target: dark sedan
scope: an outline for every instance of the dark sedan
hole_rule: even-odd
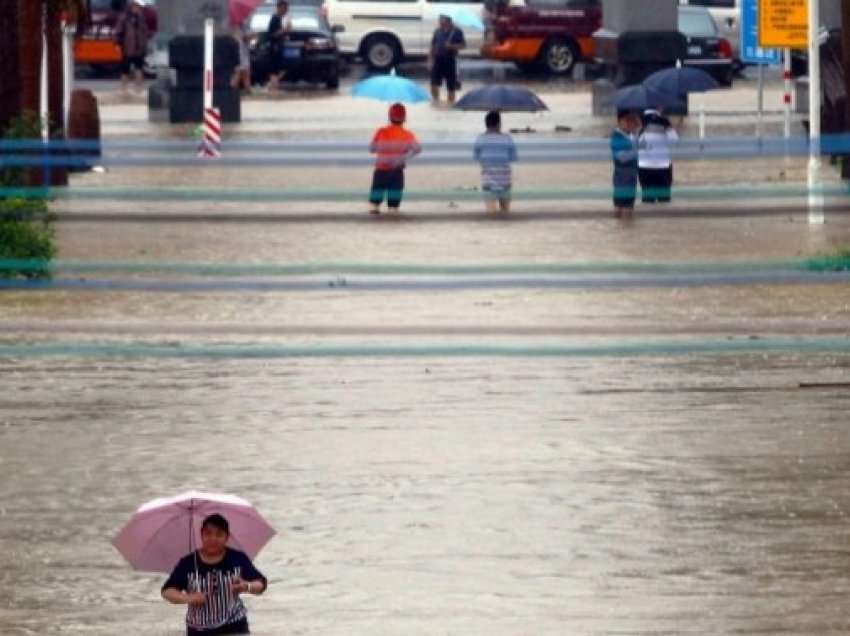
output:
[[[731,86],[734,75],[734,70],[733,50],[731,44],[725,39],[720,37],[716,24],[708,10],[703,7],[693,6],[680,6],[678,16],[678,29],[685,37],[687,41],[687,53],[683,63],[687,66],[701,69],[710,75],[724,86]]]
[[[252,80],[253,84],[264,84],[268,81],[270,74],[278,70],[284,71],[283,80],[287,82],[305,81],[311,83],[322,83],[332,90],[339,87],[340,63],[341,59],[334,32],[317,6],[298,5],[289,7],[292,21],[292,29],[282,43],[277,47],[273,47],[266,32],[260,33],[251,48]]]

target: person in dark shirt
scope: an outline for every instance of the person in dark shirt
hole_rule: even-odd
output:
[[[203,521],[201,529],[201,548],[187,555],[180,560],[163,586],[161,592],[162,597],[171,603],[188,605],[186,620],[187,636],[202,636],[224,634],[250,634],[245,605],[241,599],[241,595],[249,594],[260,595],[267,589],[267,579],[256,568],[245,553],[228,547],[229,525],[226,519],[218,514],[212,514]]]
[[[268,84],[268,88],[278,88],[283,70],[283,56],[284,41],[292,27],[291,18],[287,15],[289,6],[287,0],[278,0],[276,7],[276,11],[272,16],[270,20],[267,32],[267,36],[271,45],[270,49],[272,60],[272,72]]]
[[[457,53],[466,46],[463,31],[455,26],[451,18],[442,14],[439,18],[439,26],[433,33],[429,57],[429,64],[431,71],[431,87],[432,97],[435,102],[439,101],[441,84],[445,81],[447,88],[447,97],[449,104],[453,104],[455,100],[455,93],[459,86],[457,74]]]

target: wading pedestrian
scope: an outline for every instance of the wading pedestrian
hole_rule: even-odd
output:
[[[638,137],[638,149],[639,177],[643,202],[649,203],[658,202],[670,202],[673,179],[672,152],[670,147],[678,141],[678,135],[668,118],[663,115],[660,109],[649,109],[644,112],[641,131]]]
[[[445,81],[447,89],[447,99],[449,104],[454,104],[456,92],[459,88],[457,65],[457,53],[466,46],[464,35],[462,30],[455,26],[451,18],[446,15],[440,15],[438,28],[433,32],[428,61],[431,73],[431,91],[434,102],[439,102],[441,85]]]
[[[506,213],[510,211],[512,182],[511,163],[517,161],[517,154],[514,142],[510,135],[501,132],[501,120],[500,113],[496,111],[489,111],[485,117],[485,123],[486,131],[477,138],[474,148],[474,156],[481,166],[481,184],[487,211],[491,213],[500,212]]]
[[[212,514],[205,518],[201,527],[201,548],[187,555],[180,560],[161,589],[162,597],[170,603],[188,605],[186,618],[187,636],[203,636],[223,634],[250,634],[247,616],[247,610],[241,598],[246,595],[261,595],[267,589],[267,579],[258,571],[245,553],[226,546],[230,533],[228,521],[221,514]]]
[[[131,0],[117,21],[114,32],[115,41],[122,53],[121,76],[121,88],[123,93],[127,93],[129,75],[135,73],[136,89],[140,94],[144,88],[144,67],[150,34],[141,3]]]
[[[639,172],[637,143],[635,135],[640,125],[640,119],[637,114],[626,111],[620,111],[617,116],[618,124],[610,136],[610,145],[613,163],[613,201],[616,218],[631,218],[635,203]]]
[[[369,200],[371,214],[379,214],[381,204],[386,197],[388,211],[398,212],[401,203],[404,186],[404,171],[407,161],[421,152],[421,147],[414,133],[405,128],[406,110],[402,103],[393,103],[388,110],[390,125],[377,129],[370,144],[370,152],[377,156]]]

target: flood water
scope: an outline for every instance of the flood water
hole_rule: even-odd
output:
[[[253,632],[262,635],[393,635],[846,634],[850,563],[849,284],[673,285],[567,288],[505,285],[492,288],[362,289],[327,286],[336,273],[304,277],[318,288],[305,291],[256,290],[257,275],[213,290],[75,289],[1,292],[0,345],[20,348],[0,358],[0,634],[179,635],[184,611],[159,599],[162,576],[133,573],[109,542],[140,502],[189,489],[230,492],[253,501],[279,533],[255,560],[271,582],[268,594],[248,601]],[[629,225],[614,222],[603,200],[588,205],[517,208],[510,219],[486,218],[475,203],[415,203],[403,219],[369,219],[355,203],[300,205],[65,201],[59,212],[191,211],[199,220],[130,222],[63,220],[57,226],[62,260],[242,264],[335,263],[351,282],[376,278],[347,272],[344,263],[439,265],[544,265],[548,263],[707,263],[799,259],[848,245],[850,228],[845,214],[811,227],[803,214],[753,218],[639,218]],[[80,186],[217,186],[240,183],[249,190],[277,178],[304,185],[369,179],[360,171],[205,170],[114,171],[77,177]],[[678,174],[684,182],[726,184],[805,175],[802,163],[779,160],[768,166],[686,163]],[[532,185],[607,183],[606,166],[517,168]],[[59,273],[59,280],[194,281],[181,273]],[[473,165],[410,172],[441,187],[460,187],[478,178]],[[219,212],[276,214],[269,222],[217,222],[203,216]],[[224,346],[266,348],[269,357],[221,356]],[[126,347],[123,357],[85,353],[92,343]],[[41,356],[21,345],[67,345],[68,354]],[[280,115],[284,134],[297,134],[302,116]],[[547,347],[588,346],[584,353],[551,355]],[[836,350],[813,352],[802,345],[823,338]],[[580,209],[599,215],[577,220],[557,213]],[[793,344],[784,350],[755,347],[783,339]],[[175,356],[145,355],[152,347],[173,349]],[[501,347],[525,347],[525,353],[493,355]],[[327,213],[319,223],[308,218],[311,208]],[[640,354],[623,352],[621,345],[645,347]],[[379,356],[368,347],[397,347]]]

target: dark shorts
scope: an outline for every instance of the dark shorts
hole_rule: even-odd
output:
[[[388,170],[375,170],[372,183],[369,200],[373,205],[379,205],[386,196],[388,208],[398,208],[401,202],[404,185],[404,172],[403,168]]]
[[[457,76],[457,68],[456,57],[452,56],[442,56],[434,59],[431,71],[431,85],[438,88],[445,81],[448,90],[454,91],[460,88]]]
[[[649,203],[658,202],[670,202],[671,198],[671,191],[673,180],[673,171],[672,166],[668,168],[656,169],[639,168],[639,177],[643,202]]]
[[[209,630],[198,630],[187,626],[187,636],[208,636],[215,635],[238,634],[249,634],[250,632],[247,619],[242,619],[242,620]]]
[[[129,56],[122,59],[121,70],[123,74],[129,74],[134,67],[140,71],[144,70],[145,56]]]

